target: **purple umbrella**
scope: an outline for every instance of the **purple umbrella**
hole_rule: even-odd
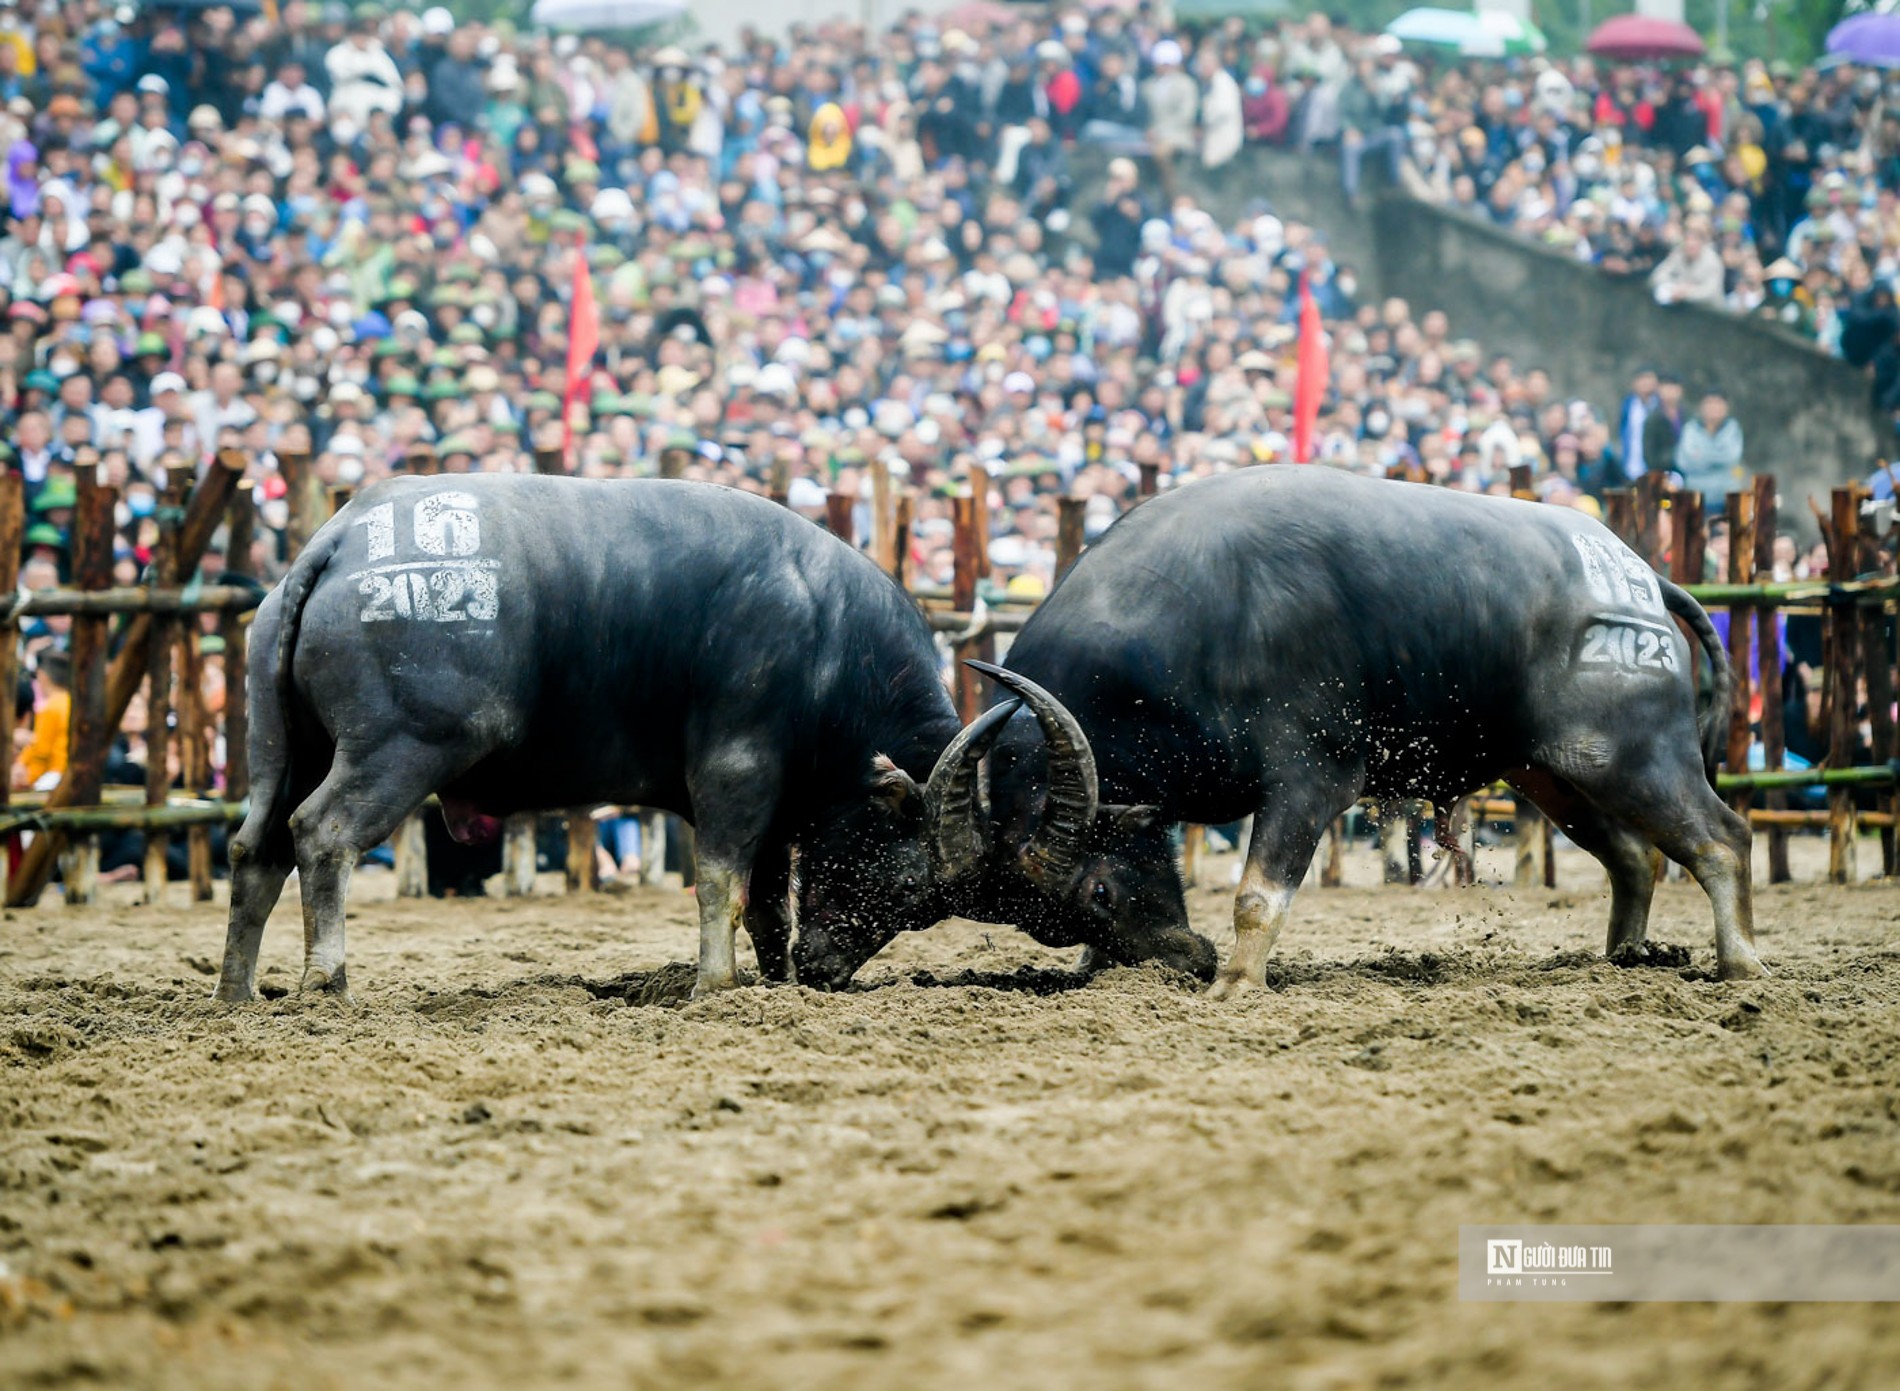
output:
[[[1826,40],[1826,53],[1856,64],[1886,68],[1900,68],[1900,14],[1860,14],[1845,20],[1830,31]]]

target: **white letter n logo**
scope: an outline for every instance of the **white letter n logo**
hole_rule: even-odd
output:
[[[1491,1240],[1487,1239],[1487,1274],[1518,1274],[1521,1270],[1521,1240]]]

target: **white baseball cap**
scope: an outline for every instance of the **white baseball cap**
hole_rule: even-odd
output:
[[[168,393],[180,393],[185,390],[186,384],[182,376],[173,372],[162,372],[155,377],[151,384],[151,395],[156,396]]]

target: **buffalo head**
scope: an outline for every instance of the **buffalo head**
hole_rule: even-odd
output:
[[[925,788],[909,783],[901,799],[917,811],[918,843],[883,840],[859,870],[840,865],[823,876],[827,885],[853,885],[848,904],[829,886],[830,904],[802,891],[799,936],[794,957],[800,982],[836,988],[896,935],[953,915],[1013,924],[1046,946],[1087,946],[1094,966],[1157,960],[1203,979],[1212,979],[1218,958],[1212,943],[1192,930],[1167,825],[1154,808],[1101,803],[1093,753],[1077,721],[1051,694],[1025,677],[987,664],[973,663],[1016,697],[992,708],[960,733],[940,757]],[[1016,831],[994,826],[979,791],[981,763],[1020,706],[1031,711],[1045,741],[1046,782],[1037,811]]]

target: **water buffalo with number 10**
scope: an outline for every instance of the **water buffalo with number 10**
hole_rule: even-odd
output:
[[[433,793],[458,839],[492,838],[508,813],[607,803],[660,807],[691,819],[698,833],[699,993],[733,985],[735,929],[746,927],[766,978],[789,977],[791,859],[797,848],[801,913],[818,926],[875,921],[899,930],[927,927],[947,914],[926,853],[931,809],[946,800],[931,770],[965,746],[929,630],[910,598],[868,559],[796,514],[753,495],[705,483],[479,475],[393,479],[366,490],[320,530],[258,611],[251,634],[250,735],[253,805],[232,843],[232,907],[218,998],[253,999],[262,930],[292,868],[299,870],[305,932],[304,990],[345,991],[344,901],[352,866]]]
[[[1214,988],[1229,995],[1263,982],[1267,954],[1328,823],[1362,796],[1430,799],[1442,809],[1462,793],[1506,777],[1607,868],[1612,890],[1610,948],[1644,939],[1659,850],[1691,871],[1713,902],[1718,973],[1733,978],[1763,973],[1753,945],[1748,825],[1713,792],[1713,769],[1731,690],[1727,660],[1704,611],[1600,525],[1576,510],[1362,477],[1325,467],[1261,466],[1193,483],[1134,508],[1089,549],[1030,619],[993,675],[1007,696],[936,779],[946,812],[931,823],[929,848],[947,897],[969,916],[1017,924],[1041,940],[1079,943],[1186,928],[1185,897],[1168,832],[1171,823],[1255,819],[1235,908],[1236,945]],[[876,932],[800,934],[800,979],[837,983],[889,938]],[[1698,717],[1694,653],[1673,620],[1685,622],[1715,670],[1712,706]],[[971,792],[987,753],[988,804]]]

